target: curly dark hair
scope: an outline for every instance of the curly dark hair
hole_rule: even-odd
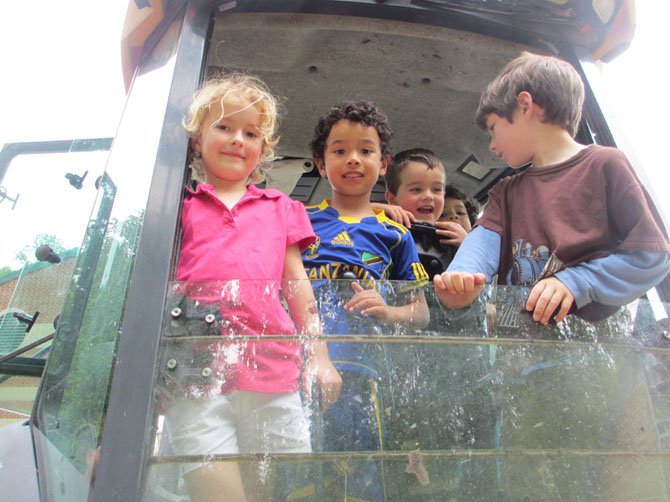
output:
[[[371,101],[345,101],[334,106],[326,113],[320,117],[314,131],[313,139],[309,144],[314,159],[323,159],[327,139],[333,126],[340,120],[346,120],[370,126],[375,128],[379,136],[382,157],[389,155],[391,150],[390,143],[393,134],[387,116]]]
[[[475,225],[482,207],[477,200],[470,196],[454,185],[445,185],[445,199],[450,198],[460,200],[464,203],[471,225]]]

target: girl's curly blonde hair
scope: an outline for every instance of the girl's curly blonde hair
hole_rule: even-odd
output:
[[[263,178],[261,164],[271,162],[275,157],[274,148],[277,144],[279,139],[276,135],[278,118],[278,101],[270,91],[265,83],[256,77],[241,73],[232,73],[208,79],[194,96],[188,111],[188,115],[182,125],[192,140],[197,139],[204,127],[212,127],[227,115],[223,102],[229,98],[244,99],[260,111],[262,118],[260,128],[264,141],[261,161],[250,177],[253,182],[260,182]],[[189,164],[193,171],[194,178],[200,181],[205,181],[205,173],[201,158],[194,150],[191,154],[191,160]],[[219,103],[221,110],[221,115],[212,124],[205,124],[204,120],[213,103]]]

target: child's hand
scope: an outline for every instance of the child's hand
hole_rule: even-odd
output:
[[[485,275],[482,273],[448,272],[444,272],[434,277],[434,284],[435,292],[440,302],[447,307],[455,309],[463,308],[469,306],[479,295],[482,290],[485,283]]]
[[[315,380],[321,391],[321,411],[325,411],[338,400],[342,384],[342,378],[332,363],[329,358],[323,360],[317,358],[316,371],[314,376]]]
[[[411,224],[416,221],[414,214],[404,209],[400,206],[396,205],[379,203],[372,203],[372,207],[375,209],[379,209],[383,210],[388,217],[393,220],[403,225],[408,228],[410,228]]]
[[[344,306],[345,310],[354,313],[370,316],[380,321],[386,322],[391,320],[391,313],[390,308],[386,303],[380,293],[374,289],[365,290],[358,282],[354,281],[351,288],[356,292],[353,296]]]
[[[533,312],[533,319],[542,324],[547,324],[553,318],[557,323],[562,321],[567,316],[574,301],[574,297],[567,287],[557,277],[550,277],[540,281],[532,288],[525,305],[526,310]]]
[[[436,233],[439,237],[443,237],[438,241],[442,244],[460,246],[467,235],[467,231],[458,223],[445,221],[438,221],[435,223],[436,229]]]
[[[312,397],[312,386],[315,381],[321,392],[321,411],[325,411],[338,400],[341,390],[342,380],[340,375],[328,356],[327,349],[323,343],[325,350],[308,359],[303,372],[303,388],[307,401],[311,401]]]

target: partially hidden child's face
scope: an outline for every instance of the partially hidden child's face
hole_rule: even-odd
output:
[[[492,113],[487,116],[486,122],[487,130],[490,136],[490,140],[489,149],[499,158],[512,168],[517,168],[526,164],[532,160],[532,154],[529,149],[528,133],[520,109],[517,107],[513,114],[511,122],[505,118]]]
[[[447,221],[459,223],[468,233],[472,228],[464,202],[462,200],[454,198],[444,198],[444,209],[440,218],[440,221]]]
[[[445,174],[440,167],[429,168],[425,163],[418,161],[409,161],[405,166],[400,175],[400,184],[395,195],[389,192],[385,193],[389,203],[398,205],[413,214],[417,220],[433,223],[439,218],[443,211],[444,199]]]
[[[225,117],[221,118],[221,107],[219,103],[213,103],[203,121],[202,129],[199,135],[193,142],[195,150],[201,153],[206,176],[209,183],[231,183],[246,181],[258,164],[262,155],[264,146],[264,138],[260,129],[262,122],[262,114],[256,106],[243,99],[231,99],[224,100]]]
[[[388,162],[388,158],[382,156],[380,139],[377,130],[373,127],[343,119],[335,123],[332,127],[325,144],[324,158],[316,160],[320,173],[328,179],[335,194],[346,196],[360,196],[371,193],[372,188],[377,182],[379,177],[385,174]]]

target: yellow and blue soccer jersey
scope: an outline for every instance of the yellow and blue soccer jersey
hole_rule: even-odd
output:
[[[411,281],[418,285],[428,282],[428,275],[421,264],[415,244],[410,233],[404,226],[391,220],[381,211],[374,216],[358,219],[343,217],[325,199],[320,205],[307,207],[308,215],[318,239],[301,254],[309,278],[317,281],[315,292],[326,334],[339,335],[370,333],[374,328],[374,320],[346,312],[342,307],[354,293],[348,281],[331,281],[335,279],[346,279],[354,275],[365,289],[378,288],[377,279]],[[359,371],[378,377],[372,343],[328,343],[330,356],[338,370]]]
[[[316,241],[303,252],[303,261],[310,279],[341,279],[345,271],[352,271],[364,287],[372,287],[377,279],[413,281],[427,281],[428,277],[419,259],[417,249],[409,231],[402,225],[388,218],[382,210],[375,215],[361,220],[339,216],[338,212],[330,206],[328,200],[324,200],[320,205],[307,207],[307,212],[317,237]]]

